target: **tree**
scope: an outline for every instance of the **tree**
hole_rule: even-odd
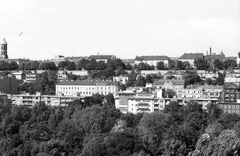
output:
[[[217,85],[223,85],[225,80],[225,77],[222,73],[218,72],[218,76],[215,81],[214,83]]]
[[[39,67],[39,69],[44,70],[57,70],[57,67],[54,62],[42,62]]]
[[[214,68],[220,70],[222,70],[224,66],[222,61],[218,60],[220,59],[215,59],[217,60],[214,60],[213,65],[214,63]]]
[[[225,60],[223,64],[224,68],[226,69],[230,68],[234,69],[237,65],[236,61],[232,60]]]
[[[145,77],[144,77],[140,75],[137,77],[136,86],[146,86],[146,81]]]
[[[201,59],[197,59],[194,61],[195,67],[199,70],[206,70],[210,67],[210,63],[206,60]]]
[[[212,85],[213,84],[213,80],[211,78],[207,78],[205,81],[206,84],[208,85]]]
[[[19,68],[18,64],[14,61],[11,61],[10,64],[10,70],[15,70]]]
[[[166,68],[164,64],[164,62],[158,62],[156,68],[159,70],[165,70]]]
[[[10,64],[9,63],[4,61],[0,61],[0,70],[9,70],[10,68]]]
[[[166,98],[174,98],[172,97],[176,96],[176,92],[170,89],[166,89],[168,90],[165,90],[163,95],[165,99]]]

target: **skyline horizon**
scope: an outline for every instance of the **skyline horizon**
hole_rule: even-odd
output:
[[[72,0],[69,4],[62,0],[54,1],[43,0],[39,1],[23,0],[19,1],[13,0],[0,0],[0,38],[5,37],[9,44],[9,53],[11,58],[18,58],[23,56],[27,56],[31,59],[43,59],[52,58],[56,55],[73,56],[82,56],[92,54],[112,54],[122,58],[133,58],[138,55],[167,55],[171,57],[179,56],[186,52],[192,52],[205,53],[212,46],[214,54],[222,51],[229,56],[236,56],[240,49],[240,0],[210,0],[193,0],[195,1],[183,0],[179,1],[175,0],[164,1],[154,0],[150,1],[138,0],[133,0],[129,1],[125,0],[119,1],[99,0],[84,1]]]

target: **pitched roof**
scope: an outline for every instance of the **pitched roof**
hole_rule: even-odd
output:
[[[169,81],[173,83],[173,85],[184,85],[184,80],[182,79],[154,79],[153,85],[162,85],[167,81]]]
[[[139,61],[146,60],[169,60],[169,57],[167,56],[136,56],[135,60],[141,60]]]
[[[203,53],[185,53],[178,59],[203,59],[204,56]]]
[[[64,82],[60,82],[56,85],[97,85],[106,86],[111,85],[115,85],[117,84],[113,81],[62,81]]]
[[[90,54],[89,59],[110,59],[114,58],[114,55],[91,55]]]
[[[219,54],[221,55],[208,55],[204,56],[205,61],[206,60],[210,59],[214,59],[225,60],[226,58],[224,54],[223,55]]]
[[[182,75],[184,74],[180,71],[169,71],[171,70],[167,71],[164,75]]]

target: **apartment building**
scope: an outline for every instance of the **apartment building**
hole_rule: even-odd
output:
[[[160,88],[164,89],[168,90],[166,89],[171,89],[175,91],[179,90],[180,89],[184,89],[184,79],[154,79],[153,86],[153,88]]]
[[[133,91],[125,91],[119,92],[117,97],[115,97],[115,105],[117,109],[118,109],[123,113],[135,113],[133,114],[142,113],[151,113],[151,112],[164,110],[165,107],[171,102],[175,101],[182,105],[184,105],[188,103],[189,102],[197,102],[202,105],[205,110],[207,106],[210,103],[217,103],[218,99],[213,99],[201,97],[202,98],[193,98],[189,97],[183,98],[176,97],[178,98],[163,98],[162,95],[162,89],[158,89],[148,93],[150,92],[142,92],[138,93]]]
[[[221,95],[221,101],[224,102],[235,102],[239,101],[240,97],[240,87],[234,83],[226,83],[228,82],[224,83],[224,89]]]
[[[202,73],[198,73],[199,77],[200,76],[202,80],[205,80],[209,78],[213,80],[214,80],[219,77],[218,76],[219,71],[215,70],[206,70]]]
[[[83,96],[87,96],[98,93],[101,94],[106,95],[110,93],[111,93],[115,96],[117,96],[118,92],[118,87],[116,83],[112,81],[64,81],[62,82],[58,82],[60,83],[56,84],[56,95],[59,96],[75,96],[79,95]]]
[[[190,66],[193,67],[194,67],[195,58],[196,59],[204,59],[204,57],[203,53],[185,53],[177,60],[184,62],[189,62]]]
[[[22,105],[31,107],[38,103],[42,102],[46,104],[46,105],[53,106],[65,106],[70,102],[75,101],[73,100],[79,99],[84,102],[87,100],[89,100],[93,97],[89,96],[64,96],[46,95],[42,95],[39,93],[37,93],[33,95],[29,94],[20,94],[12,95],[11,97],[13,106],[14,105]]]
[[[230,102],[220,102],[222,103],[218,103],[219,108],[220,108],[224,111],[222,112],[229,113],[233,113],[240,114],[240,103],[232,102],[234,103]]]
[[[240,73],[238,72],[229,72],[231,73],[226,73],[225,80],[225,82],[232,83],[236,83],[234,84],[240,85]]]
[[[138,64],[142,62],[151,65],[149,66],[154,66],[156,67],[158,62],[163,62],[166,67],[170,66],[169,65],[169,60],[170,60],[168,56],[136,56],[135,60],[135,64]]]

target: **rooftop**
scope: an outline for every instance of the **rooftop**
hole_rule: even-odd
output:
[[[146,60],[169,60],[169,57],[167,56],[136,56],[135,60],[141,60],[139,61]]]
[[[162,85],[166,82],[168,81],[173,83],[173,85],[184,85],[184,80],[182,79],[154,79],[153,85]]]
[[[203,59],[204,56],[203,53],[185,53],[178,59]]]
[[[60,82],[56,85],[95,85],[106,86],[111,85],[115,85],[117,84],[113,81],[62,81],[64,82]]]

